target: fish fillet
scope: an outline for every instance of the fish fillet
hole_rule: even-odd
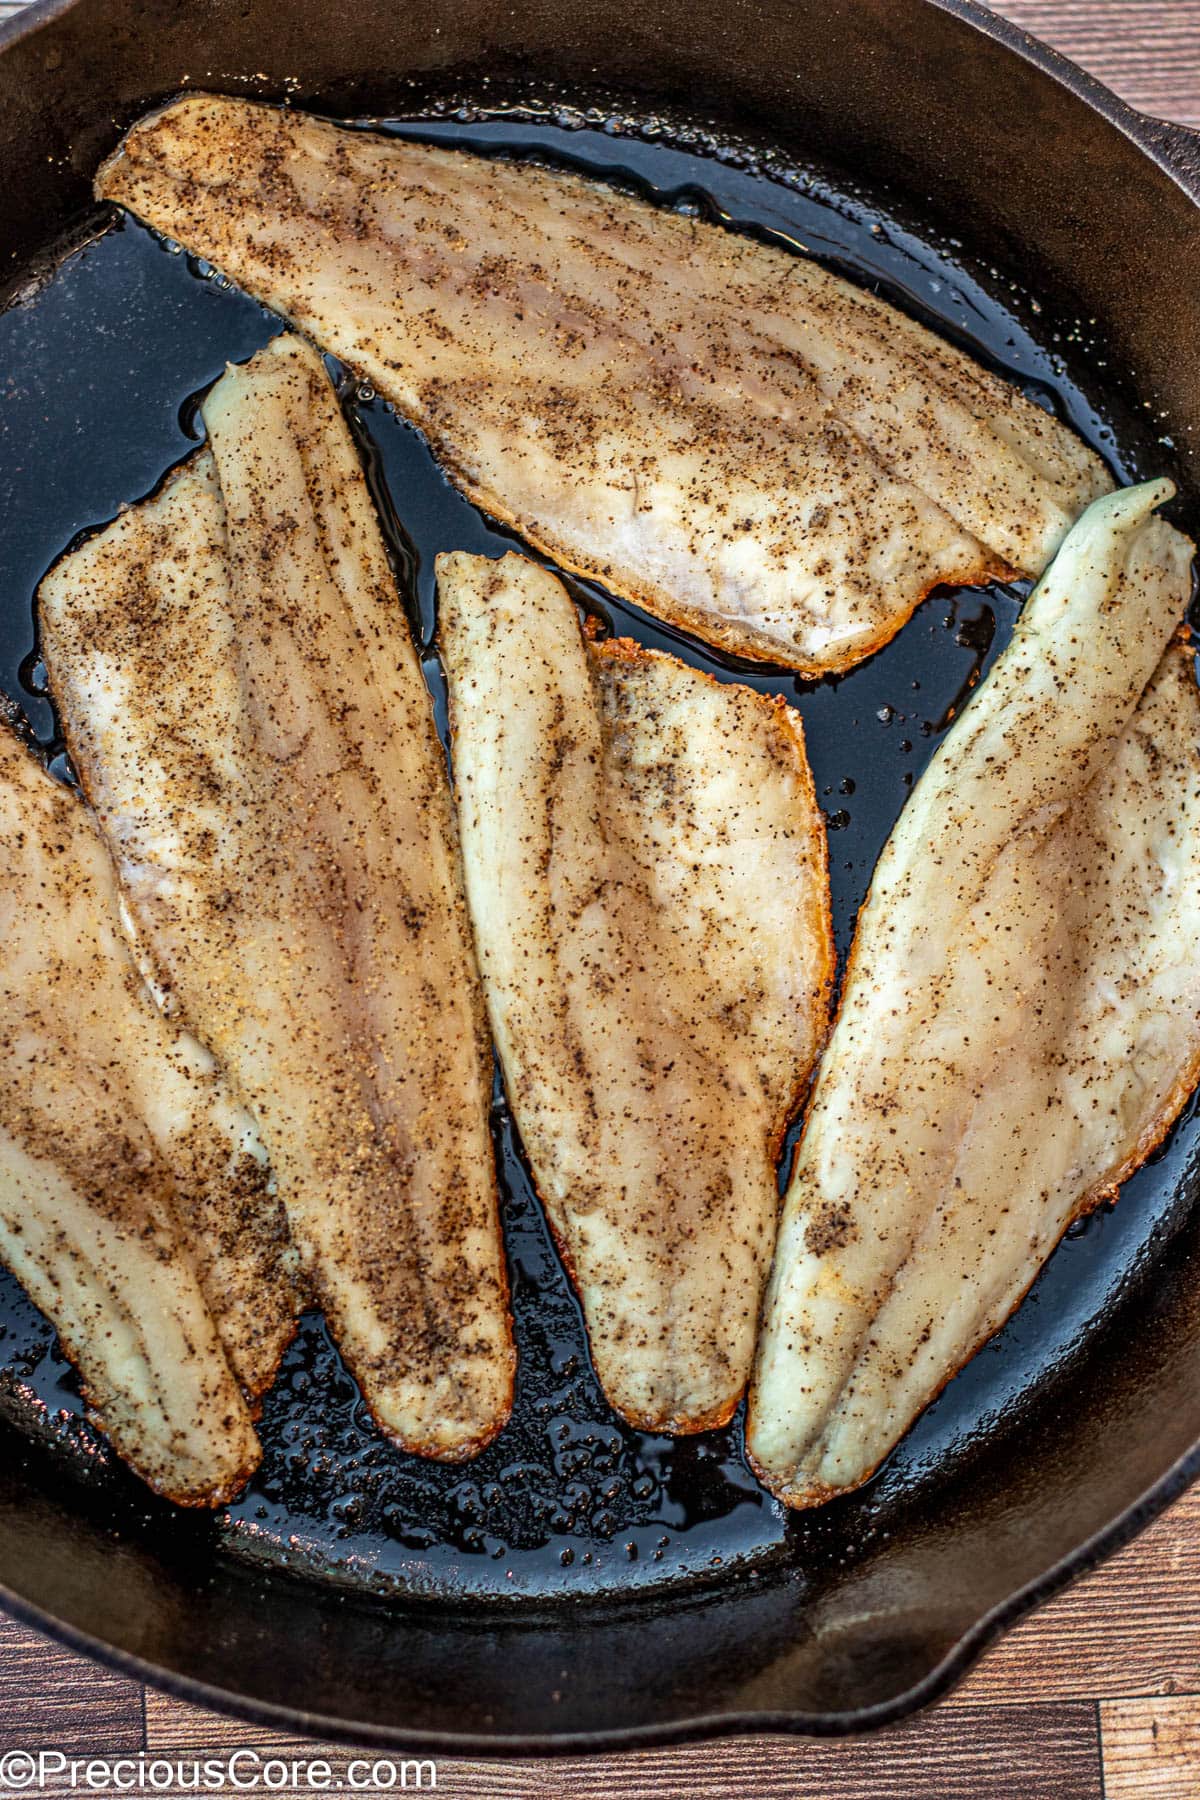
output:
[[[66,1354],[78,1368],[90,1408],[122,1457],[155,1489],[182,1504],[218,1504],[238,1491],[259,1461],[259,1448],[237,1375],[253,1390],[268,1378],[290,1331],[290,1285],[279,1255],[249,1121],[223,1092],[199,1050],[162,1018],[145,990],[119,925],[116,887],[109,859],[79,799],[53,781],[6,726],[0,728],[0,1003],[4,1019],[0,1077],[0,1254],[55,1326]]]
[[[318,354],[295,338],[281,338],[218,382],[202,407],[210,441],[162,489],[59,564],[40,589],[44,652],[76,765],[116,857],[131,916],[163,992],[230,1073],[255,1116],[308,1278],[379,1425],[401,1446],[451,1460],[472,1454],[498,1432],[510,1409],[514,1362],[489,1119],[491,1071],[445,766],[430,703],[354,448]]]
[[[417,424],[468,496],[569,567],[725,650],[817,674],[847,667],[889,640],[933,585],[1041,569],[1082,507],[1112,484],[1098,459],[1060,423],[936,336],[802,256],[663,209],[580,177],[348,130],[286,110],[194,95],[139,123],[99,174],[95,189],[205,258],[367,378]]]
[[[693,1432],[727,1420],[746,1384],[779,1205],[774,1166],[779,1143],[825,1031],[832,962],[825,842],[797,717],[786,707],[625,641],[586,642],[567,590],[547,571],[513,554],[498,561],[458,553],[438,558],[441,643],[450,689],[454,761],[468,898],[490,1014],[509,1096],[542,1201],[582,1299],[597,1372],[611,1404],[632,1423],[654,1431]]]
[[[881,858],[857,930],[838,1021],[824,1058],[786,1199],[751,1396],[748,1449],[768,1485],[792,1505],[810,1505],[864,1481],[928,1401],[1015,1307],[1069,1223],[1114,1193],[1166,1133],[1200,1074],[1200,705],[1188,645],[1175,634],[1189,597],[1191,544],[1152,511],[1173,489],[1159,481],[1097,501],[1074,530],[1025,608],[1012,640],[923,775]]]

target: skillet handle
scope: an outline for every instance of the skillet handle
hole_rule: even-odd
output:
[[[1148,147],[1157,160],[1177,179],[1196,203],[1200,206],[1200,130],[1141,113],[1140,119]]]

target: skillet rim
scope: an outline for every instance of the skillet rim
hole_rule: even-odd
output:
[[[674,1745],[739,1736],[851,1737],[892,1725],[945,1697],[992,1645],[1023,1617],[1130,1543],[1200,1478],[1199,1440],[1140,1497],[1070,1553],[982,1615],[922,1678],[889,1700],[854,1710],[814,1712],[783,1710],[703,1713],[674,1722],[561,1734],[504,1735],[398,1728],[392,1725],[355,1723],[316,1712],[254,1699],[158,1665],[85,1632],[0,1584],[0,1610],[103,1666],[189,1702],[268,1728],[279,1727],[313,1738],[378,1749],[396,1748],[492,1759],[564,1757]],[[1076,97],[1126,138],[1200,209],[1200,131],[1138,110],[1064,54],[977,0],[924,0],[929,5],[960,20]],[[69,14],[82,0],[33,0],[0,25],[0,55],[44,24]]]
[[[374,1749],[402,1749],[493,1760],[566,1758],[761,1735],[838,1739],[859,1736],[891,1726],[947,1697],[989,1648],[1023,1618],[1129,1544],[1200,1478],[1199,1442],[1126,1511],[1043,1574],[985,1613],[925,1676],[892,1699],[853,1711],[812,1713],[784,1710],[701,1713],[677,1722],[558,1734],[508,1735],[402,1729],[382,1724],[353,1724],[328,1715],[252,1699],[152,1663],[106,1643],[46,1613],[0,1584],[0,1609],[115,1672],[150,1685],[178,1699],[255,1724],[283,1728],[309,1738]]]

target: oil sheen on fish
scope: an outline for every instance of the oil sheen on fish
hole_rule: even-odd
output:
[[[441,645],[450,688],[453,751],[468,898],[494,1034],[509,1097],[548,1217],[582,1300],[597,1372],[611,1404],[631,1422],[653,1431],[693,1432],[725,1421],[747,1381],[778,1209],[774,1158],[825,1031],[832,962],[825,841],[797,716],[786,707],[626,641],[588,642],[564,586],[549,572],[513,554],[498,561],[461,554],[438,558]]]
[[[514,1360],[489,1121],[491,1069],[444,756],[361,469],[319,354],[287,336],[224,376],[202,406],[209,442],[160,491],[61,562],[40,590],[44,651],[73,756],[116,857],[131,916],[164,995],[231,1073],[257,1122],[307,1275],[378,1424],[401,1446],[451,1461],[472,1454],[498,1432],[510,1410]]]
[[[142,982],[119,924],[117,891],[109,858],[78,797],[52,780],[6,725],[0,727],[0,999],[4,1037],[0,1059],[0,1254],[57,1329],[65,1353],[77,1367],[91,1412],[119,1453],[153,1488],[181,1504],[216,1505],[238,1491],[259,1461],[259,1448],[238,1376],[253,1390],[268,1380],[291,1328],[291,1289],[248,1118],[235,1107],[198,1049],[161,1017]]]
[[[579,176],[343,129],[289,110],[192,95],[139,123],[99,175],[95,189],[205,258],[367,378],[416,423],[469,497],[571,568],[725,650],[816,674],[846,668],[890,639],[937,582],[971,582],[1009,569],[1038,574],[1083,506],[1112,484],[1098,459],[1066,427],[932,333],[803,256],[661,208]]]
[[[1176,633],[1189,596],[1191,544],[1152,511],[1173,489],[1164,480],[1099,500],[1076,527],[1025,608],[1012,641],[938,750],[885,848],[858,924],[839,1016],[822,1064],[785,1205],[751,1395],[748,1448],[765,1481],[791,1505],[808,1505],[863,1482],[930,1399],[1016,1306],[1069,1223],[1112,1195],[1167,1133],[1200,1073],[1200,708],[1189,645]]]

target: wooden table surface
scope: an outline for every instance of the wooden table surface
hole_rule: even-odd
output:
[[[1134,1544],[1011,1632],[950,1698],[913,1721],[870,1737],[836,1742],[758,1738],[592,1759],[491,1763],[446,1759],[437,1766],[437,1791],[484,1800],[570,1795],[655,1800],[743,1795],[755,1800],[930,1800],[962,1796],[967,1800],[1091,1800],[1200,1800],[1200,1489],[1179,1502]],[[0,1618],[0,1750],[50,1746],[76,1756],[138,1751],[218,1754],[237,1745],[264,1745],[263,1732],[170,1699],[97,1667],[10,1620]],[[1005,0],[995,8],[1094,71],[1136,106],[1200,126],[1200,0]],[[18,10],[19,0],[0,0],[0,17]],[[336,1770],[352,1753],[329,1750]]]

